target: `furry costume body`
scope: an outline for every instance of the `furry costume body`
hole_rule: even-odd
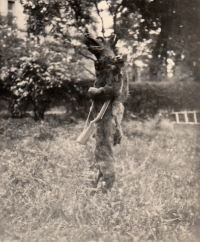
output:
[[[96,42],[100,45],[98,46],[88,45],[91,52],[96,55],[97,59],[95,65],[96,75],[97,79],[93,87],[89,89],[90,96],[94,103],[94,112],[96,116],[102,107],[105,101],[112,100],[102,119],[97,123],[96,134],[96,142],[95,157],[97,165],[99,170],[99,174],[96,181],[94,185],[97,186],[100,178],[102,177],[105,182],[105,188],[109,190],[112,186],[115,179],[114,163],[115,161],[113,154],[113,145],[119,144],[123,135],[121,126],[124,110],[123,102],[127,99],[128,95],[128,77],[126,71],[125,62],[122,57],[115,55],[111,47],[112,42],[109,38],[108,43],[105,39],[100,42]],[[93,40],[93,45],[97,40],[88,37]]]

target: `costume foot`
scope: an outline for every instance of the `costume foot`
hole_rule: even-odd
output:
[[[92,180],[92,186],[95,188],[97,188],[99,181],[103,176],[102,171],[101,173],[100,169],[97,177],[93,182]]]
[[[115,132],[113,144],[114,146],[121,143],[122,135],[121,134],[117,132],[116,134]]]
[[[111,189],[113,186],[115,179],[115,173],[111,173],[113,174],[107,174],[103,176],[103,181],[105,182],[105,186],[104,184],[103,188],[106,192],[106,190],[111,190]]]

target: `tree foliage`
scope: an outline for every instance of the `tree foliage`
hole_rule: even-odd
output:
[[[18,36],[18,31],[16,25],[8,26],[5,18],[0,18],[0,34],[1,38],[0,47],[0,51],[1,87],[5,84],[12,95],[13,101],[11,106],[13,115],[19,115],[22,109],[27,109],[27,103],[31,102],[35,110],[39,110],[39,106],[44,106],[42,114],[46,108],[45,103],[49,103],[48,93],[53,89],[60,86],[64,82],[74,80],[78,81],[81,79],[94,76],[94,69],[91,67],[95,58],[90,54],[82,43],[82,36],[89,31],[91,34],[107,36],[112,32],[116,34],[117,38],[115,44],[117,48],[122,53],[127,54],[129,64],[132,63],[140,68],[149,68],[150,72],[149,79],[155,81],[164,80],[166,76],[171,77],[175,74],[177,79],[193,77],[197,78],[200,77],[199,65],[200,57],[199,39],[200,31],[196,28],[195,23],[199,23],[199,17],[198,13],[199,7],[197,0],[192,0],[189,6],[186,0],[181,1],[175,0],[105,0],[107,1],[87,0],[20,0],[24,7],[24,11],[27,15],[28,39]],[[35,119],[44,116],[35,111]],[[41,46],[40,41],[40,36],[44,36],[45,41]],[[110,24],[107,23],[106,15],[109,18]]]
[[[199,12],[200,8],[199,2],[196,0],[192,0],[189,5],[187,0],[180,1],[176,0],[155,0],[151,1],[143,0],[137,0],[133,1],[129,0],[121,0],[118,6],[115,1],[108,1],[111,5],[110,11],[115,13],[123,8],[127,8],[130,13],[138,13],[137,17],[141,15],[141,20],[140,18],[138,29],[134,29],[137,34],[138,32],[138,41],[143,43],[144,39],[154,40],[153,45],[149,46],[153,56],[149,62],[150,72],[150,80],[159,80],[158,72],[166,75],[168,63],[167,59],[171,59],[176,65],[183,65],[184,72],[186,65],[190,70],[187,75],[192,75],[197,78],[199,77],[200,51],[199,43],[200,31],[196,28],[196,24],[200,22]],[[126,22],[123,22],[122,28],[114,28],[115,32],[124,30],[127,26],[130,32],[130,26],[126,25]],[[151,34],[159,28],[160,30],[157,35],[153,37]],[[126,15],[125,19],[129,20]],[[128,21],[129,25],[132,22]]]
[[[7,17],[1,16],[0,14],[0,69],[4,67],[9,67],[17,61],[23,50],[23,38],[20,37],[19,32],[16,25],[15,24],[9,25],[7,24],[8,20]]]
[[[51,92],[56,88],[61,88],[64,82],[69,82],[74,79],[78,81],[82,75],[88,76],[88,71],[84,69],[84,66],[79,55],[75,51],[60,44],[59,42],[54,40],[46,41],[42,44],[38,44],[37,38],[31,33],[27,39],[25,36],[20,35],[16,25],[7,26],[7,17],[1,18],[0,33],[1,38],[0,47],[0,93],[2,98],[5,95],[10,104],[10,112],[13,117],[22,117],[26,110],[33,110],[34,114],[35,120],[42,119],[46,110],[51,102]]]
[[[172,69],[175,69],[175,65],[170,67],[170,71],[168,71],[169,67],[169,61],[177,65],[184,64],[190,68],[190,74],[198,76],[198,67],[200,55],[198,49],[199,43],[198,39],[199,35],[199,31],[195,31],[195,22],[199,20],[198,14],[199,6],[197,0],[192,0],[189,6],[186,0],[181,1],[175,0],[115,0],[99,1],[93,0],[89,1],[81,0],[72,1],[68,0],[49,1],[43,0],[21,0],[24,6],[25,11],[29,16],[28,21],[29,31],[37,35],[42,34],[46,34],[45,29],[48,25],[51,33],[56,37],[60,38],[66,42],[72,44],[75,37],[79,33],[83,33],[89,29],[91,31],[97,31],[97,22],[102,24],[101,30],[103,37],[106,33],[105,26],[106,19],[102,14],[103,11],[98,3],[106,2],[108,7],[106,11],[108,11],[113,23],[111,27],[112,30],[124,44],[124,47],[128,49],[131,61],[135,61],[138,58],[150,66],[150,80],[159,80],[159,74],[172,76]]]
[[[7,89],[5,89],[5,83],[4,81],[9,69],[17,64],[18,60],[23,54],[25,50],[24,49],[24,42],[23,38],[19,35],[19,32],[15,23],[8,25],[8,18],[0,15],[0,97],[3,98],[7,98],[11,92]]]

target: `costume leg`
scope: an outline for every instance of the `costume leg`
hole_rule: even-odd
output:
[[[119,101],[114,101],[112,105],[112,114],[114,118],[116,127],[116,131],[114,135],[114,145],[119,144],[121,141],[123,134],[122,128],[121,127],[121,123],[123,118],[124,110],[124,105]]]
[[[105,188],[110,190],[113,185],[115,179],[114,164],[115,161],[113,155],[113,139],[116,128],[113,115],[112,114],[112,109],[110,106],[104,115],[103,119],[101,120],[97,123],[96,136],[96,144],[95,155],[96,161],[98,165],[100,174],[99,175],[98,182],[101,177],[103,177],[103,181],[105,181]]]

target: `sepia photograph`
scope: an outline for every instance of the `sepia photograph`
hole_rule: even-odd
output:
[[[0,242],[200,242],[200,0],[0,0]]]

